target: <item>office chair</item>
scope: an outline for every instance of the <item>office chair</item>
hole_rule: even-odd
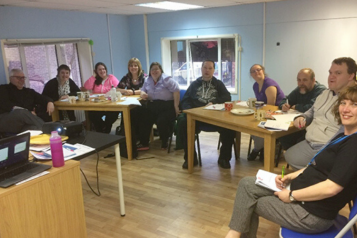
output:
[[[353,206],[352,207],[349,215],[349,219],[341,215],[339,215],[335,218],[333,226],[327,230],[323,232],[314,234],[306,234],[292,231],[286,228],[282,227],[281,226],[279,234],[280,238],[352,238],[354,237],[353,232],[351,229],[357,221],[357,197],[356,197],[353,202]]]

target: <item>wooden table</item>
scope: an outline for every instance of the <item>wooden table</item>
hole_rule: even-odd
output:
[[[122,117],[123,115],[125,133],[126,137],[127,152],[128,156],[128,160],[132,160],[133,157],[132,152],[132,140],[131,129],[130,110],[137,105],[126,105],[116,104],[119,102],[112,102],[108,100],[103,102],[83,101],[78,101],[72,104],[67,101],[58,101],[54,102],[55,109],[52,115],[52,121],[59,121],[59,110],[73,110],[96,111],[119,111],[123,112]],[[138,95],[132,96],[137,98],[140,96]]]
[[[15,185],[5,189],[0,187],[0,238],[26,237],[29,238],[62,237],[70,237],[83,238],[87,237],[80,172],[79,168],[80,162],[70,160],[65,162],[65,166],[58,168],[50,168],[49,174],[19,185]]]
[[[274,163],[276,140],[278,138],[298,131],[298,129],[291,125],[288,131],[271,131],[257,127],[259,121],[254,119],[254,115],[242,116],[234,115],[227,111],[223,111],[205,110],[203,107],[186,110],[183,111],[187,114],[188,158],[188,172],[193,173],[194,146],[196,121],[200,121],[222,127],[237,131],[237,138],[240,138],[240,133],[242,132],[264,138],[264,169],[268,171],[273,171],[274,167]],[[240,156],[240,139],[236,143],[237,149],[237,156]],[[267,106],[262,109],[269,110],[275,110],[278,108],[274,106]]]

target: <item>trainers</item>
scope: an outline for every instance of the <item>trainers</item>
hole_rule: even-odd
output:
[[[224,169],[230,169],[231,167],[230,162],[228,160],[220,159],[218,161],[219,166]]]
[[[149,146],[147,144],[146,146],[141,144],[140,144],[138,145],[137,146],[137,151],[145,151],[149,150]]]
[[[186,159],[182,166],[183,169],[188,169],[188,162]],[[194,161],[194,166],[197,166],[198,165],[198,161],[196,158]]]
[[[255,151],[254,148],[247,159],[249,161],[254,161],[255,160],[259,153],[259,151]]]

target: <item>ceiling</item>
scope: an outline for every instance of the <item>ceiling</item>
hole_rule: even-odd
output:
[[[93,12],[98,13],[127,15],[146,14],[165,12],[169,12],[168,10],[164,10],[144,7],[138,7],[134,5],[140,3],[156,2],[161,0],[0,0],[0,6],[10,6],[29,7],[36,8],[53,9],[75,11]],[[266,2],[281,1],[283,0],[173,0],[176,2],[192,4],[197,5],[204,6],[204,8],[210,8],[221,7],[245,4],[249,4],[261,2]]]

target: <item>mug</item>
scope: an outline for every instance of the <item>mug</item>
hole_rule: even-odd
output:
[[[254,115],[256,117],[254,118],[260,121],[264,120],[266,116],[266,111],[264,110],[257,110]]]
[[[69,103],[74,104],[72,103],[76,103],[76,97],[74,96],[69,96],[68,99]]]
[[[233,102],[225,102],[224,104],[226,112],[227,111],[231,111],[233,108]]]
[[[85,101],[85,99],[84,92],[77,92],[78,100],[81,101]]]
[[[83,93],[84,95],[84,97],[85,101],[89,101],[90,97],[90,93],[88,91]]]
[[[256,101],[255,103],[255,107],[258,109],[262,107],[263,107],[264,103],[263,101]]]
[[[247,102],[246,102],[249,108],[253,109],[254,107],[255,109],[255,104],[257,99],[255,98],[249,98]]]

